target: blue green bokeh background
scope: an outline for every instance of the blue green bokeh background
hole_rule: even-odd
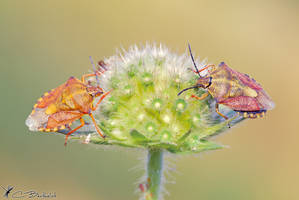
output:
[[[72,75],[79,77],[92,68],[87,57],[91,55],[96,61],[115,54],[116,48],[149,42],[164,43],[175,52],[182,53],[186,51],[187,42],[191,43],[194,53],[216,64],[223,61],[239,71],[249,74],[260,82],[276,103],[276,108],[262,120],[248,120],[215,140],[231,147],[227,149],[201,154],[197,156],[171,157],[172,162],[176,164],[176,170],[171,173],[176,184],[167,184],[166,187],[170,194],[165,199],[178,200],[182,199],[237,200],[299,200],[299,156],[298,104],[299,68],[298,64],[299,42],[299,2],[295,0],[236,1],[160,0],[145,1],[135,0],[86,1],[30,0],[0,0],[0,87],[1,91],[0,140],[0,185],[4,187],[11,186],[24,191],[33,189],[40,192],[56,192],[57,199],[119,200],[134,199],[138,197],[134,192],[137,188],[136,180],[143,175],[141,170],[129,170],[140,164],[138,157],[144,157],[144,151],[90,146],[72,142],[65,149],[63,145],[64,139],[59,135],[40,133],[30,133],[24,123],[34,103],[44,92],[56,87]],[[5,198],[1,195],[4,191],[0,187],[0,200]]]

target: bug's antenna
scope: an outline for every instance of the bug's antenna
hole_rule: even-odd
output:
[[[191,46],[189,42],[188,44],[189,52],[194,65],[196,69],[196,71],[199,76],[200,77],[201,77],[198,69],[196,64],[191,50]]]
[[[192,89],[200,87],[200,85],[194,85],[196,86],[189,87],[184,89],[178,93],[178,96],[184,92],[190,89]]]
[[[99,81],[96,70],[94,63],[91,56],[89,56],[90,61],[93,67],[93,70],[95,74],[98,87],[100,85],[99,82]]]

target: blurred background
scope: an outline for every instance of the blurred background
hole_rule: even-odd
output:
[[[299,72],[298,60],[299,48],[299,1],[295,0],[212,1],[196,0],[183,1],[173,0],[154,0],[150,1],[130,0],[125,1],[115,0],[106,1],[94,0],[83,1],[35,0],[0,0],[0,87],[1,91],[0,140],[0,185],[4,187],[12,186],[21,191],[34,190],[40,192],[56,192],[56,199],[64,199],[113,200],[138,199],[136,182],[143,174],[139,168],[144,152],[130,149],[98,147],[72,142],[65,149],[63,136],[43,133],[30,133],[24,123],[35,102],[44,92],[56,87],[73,75],[79,77],[91,68],[88,56],[92,55],[95,61],[115,54],[117,48],[148,42],[163,43],[176,53],[185,53],[188,41],[192,44],[193,54],[216,64],[223,61],[236,70],[251,75],[262,85],[276,103],[276,109],[268,112],[264,120],[247,120],[214,140],[231,147],[226,149],[193,156],[171,157],[172,163],[176,165],[176,170],[170,173],[175,184],[167,184],[166,188],[171,196],[165,196],[166,200],[194,199],[223,200],[294,200],[299,199],[298,189],[299,185],[299,132],[298,128]],[[0,199],[4,199],[4,190],[0,189]]]

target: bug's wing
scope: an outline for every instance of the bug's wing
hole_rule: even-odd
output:
[[[44,108],[54,103],[58,100],[59,101],[60,96],[62,99],[62,95],[65,96],[65,94],[63,93],[69,92],[73,92],[74,85],[84,85],[81,81],[74,77],[70,77],[67,81],[67,82],[50,91],[45,93],[38,101],[35,107],[40,108]]]
[[[275,105],[271,98],[269,96],[263,89],[260,84],[256,82],[257,81],[250,77],[246,74],[241,73],[232,69],[222,62],[219,66],[224,68],[228,71],[229,71],[233,78],[234,76],[236,81],[237,80],[238,80],[240,89],[244,92],[244,93],[239,96],[254,97],[259,105],[260,109],[269,110],[273,109]]]
[[[241,111],[256,111],[261,110],[261,106],[260,108],[258,101],[255,98],[246,96],[237,96],[239,97],[228,98],[223,100],[217,103],[219,103],[225,105],[229,107],[234,110]]]
[[[53,105],[50,108],[51,111],[55,111],[57,107],[53,106],[57,100],[61,95],[66,86],[65,87],[65,83],[48,92],[44,93],[44,95],[39,99],[38,100],[36,104],[35,104],[31,113],[26,120],[25,124],[29,127],[29,130],[34,131],[38,131],[38,129],[45,126],[48,120],[49,114],[46,112],[48,108],[49,109],[49,105]]]
[[[84,113],[88,113],[90,110],[93,101],[93,97],[87,92],[87,86],[79,80],[77,79],[76,79],[69,81],[63,93],[63,100],[64,104],[58,106],[62,108],[62,110],[66,110],[73,111],[78,110]],[[68,108],[64,108],[65,104]]]
[[[231,73],[232,76],[236,76],[238,80],[240,80],[243,85],[244,83],[244,85],[249,87],[255,90],[261,90],[263,89],[260,84],[256,82],[253,78],[250,77],[246,74],[244,74],[232,69],[229,67],[223,62],[219,65],[219,67],[223,67],[224,68]]]
[[[62,112],[58,112],[49,116],[46,129],[47,128],[50,129],[58,128],[58,129],[62,126],[68,125],[69,124],[78,119],[83,115],[81,112],[77,111],[60,111]]]
[[[34,107],[37,108],[44,108],[56,101],[61,95],[63,91],[66,87],[66,85],[65,83],[52,90],[48,92],[47,92],[39,99]]]
[[[72,87],[72,86],[74,82],[78,82],[79,80],[73,77],[70,77],[67,82],[48,92],[44,93],[44,95],[39,99],[38,100],[36,104],[35,104],[31,113],[26,120],[25,124],[28,126],[31,131],[36,131],[40,128],[46,126],[49,116],[54,113],[60,110],[60,109],[58,104],[67,88]],[[61,104],[64,105],[65,107],[65,104]]]
[[[260,90],[259,92],[258,90],[258,96],[256,98],[260,104],[263,109],[267,110],[271,110],[275,107],[275,103],[273,102],[269,96],[264,90]]]

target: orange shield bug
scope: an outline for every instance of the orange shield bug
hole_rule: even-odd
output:
[[[192,95],[191,97],[201,100],[207,97],[209,94],[215,99],[216,103],[215,109],[218,114],[227,120],[229,118],[223,114],[219,112],[219,104],[222,104],[228,107],[237,112],[245,118],[257,118],[264,117],[266,111],[274,108],[274,104],[272,100],[258,83],[247,75],[234,70],[229,67],[222,61],[217,68],[215,65],[208,65],[199,71],[196,65],[192,54],[190,45],[188,45],[190,54],[195,68],[197,73],[199,77],[196,85],[185,89],[181,91],[178,95],[187,90],[195,88],[202,88],[207,89],[206,93],[199,97]],[[203,76],[200,75],[200,72],[211,67],[212,69],[207,75]]]
[[[97,132],[104,138],[105,137],[101,132],[95,121],[92,111],[95,111],[100,103],[110,92],[104,92],[102,88],[99,85],[98,75],[105,70],[99,71],[101,70],[96,71],[93,63],[91,57],[90,57],[92,64],[94,68],[94,73],[90,74],[86,74],[82,76],[81,80],[74,77],[70,77],[65,83],[50,91],[45,93],[37,102],[34,106],[32,111],[26,121],[26,124],[29,128],[32,131],[55,132],[63,130],[67,128],[71,130],[65,136],[65,145],[67,144],[67,140],[69,135],[70,135],[85,125],[85,122],[82,117],[85,115],[89,115],[95,127]],[[90,82],[86,83],[86,78],[90,77],[95,76],[97,81],[97,86],[92,86]],[[82,124],[72,130],[71,129],[70,126],[74,121],[79,119]],[[95,105],[95,107],[93,103],[96,97],[100,97],[100,98]]]

